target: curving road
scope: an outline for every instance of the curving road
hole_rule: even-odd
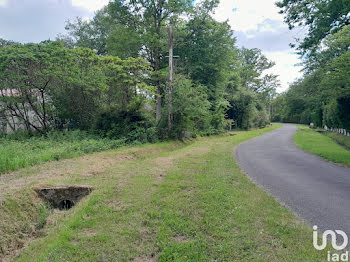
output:
[[[293,143],[292,136],[297,130],[296,125],[285,125],[281,128],[273,131],[261,136],[240,144],[236,150],[236,158],[240,166],[247,174],[251,178],[259,185],[301,217],[310,225],[317,225],[321,231],[328,229],[332,230],[339,229],[345,231],[350,237],[350,168],[343,167],[326,161],[317,156],[308,153],[300,149]]]

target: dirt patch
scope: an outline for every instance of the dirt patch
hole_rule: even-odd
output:
[[[207,146],[200,146],[198,147],[190,148],[189,150],[185,151],[185,156],[192,155],[202,155],[207,153],[211,151],[211,148]]]
[[[189,241],[187,237],[182,235],[178,235],[173,237],[173,241],[179,243],[185,243]]]
[[[57,224],[58,219],[63,215],[65,214],[65,211],[64,211],[57,209],[53,209],[51,213],[48,217],[46,221],[46,225],[49,226]]]
[[[86,229],[78,233],[79,237],[80,236],[92,237],[97,235],[97,229],[91,228],[90,229]]]
[[[115,160],[122,161],[128,161],[136,159],[135,155],[119,155],[115,157]]]
[[[166,169],[171,168],[173,166],[174,162],[175,159],[172,157],[158,157],[152,160],[152,162],[158,166]]]
[[[118,182],[117,187],[118,188],[123,188],[125,186],[126,182],[125,180],[122,180]]]
[[[161,183],[164,179],[166,175],[166,169],[158,167],[154,167],[152,170],[152,172],[155,176],[156,178],[154,182],[157,183]]]
[[[158,183],[156,184],[163,182],[165,178],[164,177],[163,175],[160,175],[156,177],[155,183]]]
[[[154,255],[152,258],[152,256],[150,257],[136,257],[134,260],[134,262],[153,262],[158,261],[158,255]]]
[[[90,171],[89,171],[85,174],[82,175],[86,176],[94,176],[104,173],[100,170],[98,171],[92,170]]]
[[[153,175],[153,177],[155,177],[154,183],[157,184],[158,184],[164,181],[165,177],[167,174],[167,169],[171,168],[174,164],[174,159],[172,158],[164,157],[160,157],[153,160],[157,165],[158,166],[153,167],[151,171]]]
[[[72,244],[76,246],[80,244],[81,238],[88,237],[93,237],[97,235],[98,230],[94,228],[88,228],[90,229],[85,229],[77,234],[70,242]]]
[[[127,153],[134,155],[135,158],[143,158],[147,157],[151,155],[155,155],[160,153],[165,150],[164,149],[156,147],[152,148],[142,147],[138,147],[140,148],[133,148]]]
[[[120,211],[124,209],[125,208],[125,204],[124,206],[120,201],[114,200],[110,200],[112,201],[107,201],[107,206],[115,210],[116,211]]]

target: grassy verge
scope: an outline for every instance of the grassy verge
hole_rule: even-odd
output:
[[[331,136],[321,134],[307,127],[303,126],[298,126],[298,130],[293,137],[295,144],[302,149],[322,157],[332,162],[338,163],[342,164],[346,166],[350,166],[350,152],[345,149],[333,141]]]
[[[25,245],[26,239],[31,238],[36,236],[39,230],[45,226],[47,217],[49,216],[50,212],[46,205],[36,196],[33,191],[28,188],[17,192],[11,196],[7,196],[3,199],[0,198],[0,261],[3,261],[2,256],[14,254]]]
[[[61,183],[88,184],[95,188],[92,194],[72,209],[55,219],[51,218],[44,230],[45,236],[35,240],[15,261],[183,261],[323,261],[327,254],[315,250],[312,245],[312,230],[296,219],[294,215],[255,185],[241,172],[234,159],[233,151],[236,145],[243,141],[262,134],[280,126],[275,126],[264,129],[238,133],[233,136],[219,136],[199,139],[192,143],[181,147],[171,147],[171,143],[163,143],[161,152],[156,150],[159,145],[147,145],[140,148],[146,153],[139,157],[124,157],[125,161],[118,161],[102,172],[88,177],[76,175],[65,178]]]
[[[117,148],[124,144],[124,141],[104,139],[92,137],[80,132],[73,132],[65,133],[55,133],[48,137],[36,137],[18,140],[8,139],[0,139],[0,174],[3,173],[39,163],[49,161],[75,157],[87,153]]]
[[[325,135],[336,141],[336,142],[350,150],[350,138],[349,136],[345,136],[337,133],[330,132],[326,132]]]

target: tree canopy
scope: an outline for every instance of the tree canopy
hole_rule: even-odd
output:
[[[301,0],[297,1],[293,0],[281,0],[275,4],[280,8],[280,13],[285,15],[285,21],[288,25],[290,29],[302,26],[307,28],[307,35],[302,39],[298,39],[299,44],[298,49],[301,54],[306,54],[310,55],[321,49],[321,42],[329,35],[336,33],[344,27],[350,24],[350,2],[347,0]]]
[[[95,132],[102,136],[119,138],[124,137],[129,140],[152,141],[169,137],[180,137],[184,131],[189,131],[196,135],[216,134],[235,127],[240,128],[260,127],[269,123],[271,100],[279,83],[276,76],[265,72],[275,64],[266,58],[259,49],[237,48],[233,30],[227,22],[218,22],[212,16],[219,1],[206,0],[195,4],[189,0],[132,0],[128,1],[112,0],[89,21],[78,18],[74,21],[68,21],[66,26],[67,34],[58,36],[57,41],[45,41],[39,44],[16,44],[11,42],[1,41],[0,56],[0,85],[2,109],[1,113],[14,129],[16,120],[24,121],[27,130],[31,131],[46,132],[52,129],[78,128]],[[169,41],[168,30],[171,26],[174,33],[175,76],[172,84],[173,92],[169,93],[168,59],[169,49]],[[171,112],[174,123],[169,131],[169,112]]]

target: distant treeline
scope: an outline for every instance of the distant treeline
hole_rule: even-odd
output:
[[[46,133],[51,130],[70,129],[86,130],[110,138],[125,138],[132,141],[154,141],[159,139],[180,137],[184,131],[188,131],[193,135],[206,135],[219,133],[231,128],[241,128],[262,127],[269,123],[271,100],[279,83],[275,75],[264,73],[275,64],[269,60],[257,49],[237,48],[233,32],[227,22],[217,22],[211,15],[217,6],[219,1],[203,1],[195,6],[187,0],[160,1],[140,0],[130,1],[115,0],[99,11],[91,21],[86,21],[79,18],[66,24],[67,34],[59,36],[56,41],[45,41],[39,44],[23,44],[0,40],[0,117],[8,130],[24,129],[29,132]],[[175,78],[173,84],[172,103],[169,107],[168,76],[168,29],[171,25],[174,29]],[[171,110],[173,124],[169,131],[168,120],[168,111]]]
[[[300,42],[297,50],[304,60],[304,76],[300,79],[291,85],[288,91],[278,96],[273,102],[273,120],[278,121],[300,123],[307,124],[311,122],[320,127],[326,126],[336,128],[344,128],[350,131],[350,11],[350,1],[335,0],[329,1],[307,1],[302,0],[297,3],[291,0],[285,0],[278,4],[286,15],[286,20],[290,27],[301,25],[307,25],[309,29],[307,36]]]

